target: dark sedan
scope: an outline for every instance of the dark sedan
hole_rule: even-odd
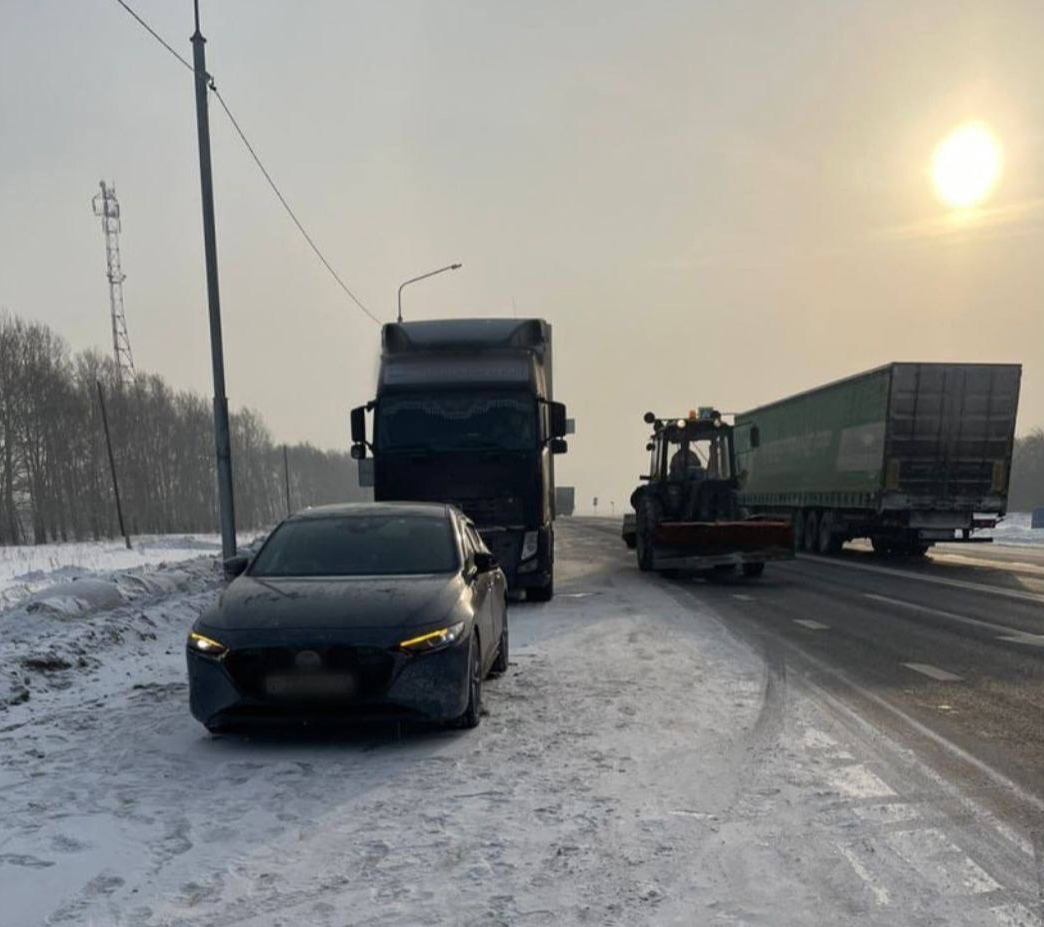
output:
[[[280,523],[253,558],[238,557],[226,562],[226,571],[236,577],[193,627],[186,645],[192,714],[214,733],[248,722],[280,718],[329,720],[418,719],[474,728],[480,721],[483,678],[507,669],[508,649],[505,577],[467,517],[450,506],[432,504],[385,503],[317,507],[297,514]]]

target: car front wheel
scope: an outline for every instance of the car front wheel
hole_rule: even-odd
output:
[[[464,712],[455,719],[454,726],[460,729],[473,729],[479,725],[481,718],[481,699],[482,689],[480,648],[478,634],[473,634],[470,645],[471,656],[469,669],[468,702]]]
[[[497,654],[491,670],[492,674],[498,675],[507,671],[509,664],[509,630],[506,612],[504,616],[502,631]]]

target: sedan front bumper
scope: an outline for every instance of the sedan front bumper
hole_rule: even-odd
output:
[[[470,639],[466,638],[440,651],[410,654],[393,649],[356,646],[345,641],[306,641],[292,644],[256,642],[234,646],[220,660],[187,651],[191,712],[196,719],[209,726],[281,720],[361,721],[383,719],[453,720],[467,708]],[[283,693],[296,678],[306,684],[318,674],[335,683],[340,676],[351,676],[353,691],[349,694],[296,696]],[[298,670],[294,660],[302,651],[318,655],[321,669]],[[273,695],[270,680],[277,677],[282,684],[278,695]]]

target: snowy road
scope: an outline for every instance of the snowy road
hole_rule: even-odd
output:
[[[0,924],[7,925],[432,925],[1039,925],[1038,873],[1031,839],[993,805],[1001,786],[984,776],[978,784],[925,759],[900,730],[863,711],[844,689],[808,669],[805,650],[781,645],[749,612],[767,590],[672,583],[639,574],[613,532],[588,523],[561,521],[558,596],[552,604],[512,606],[512,668],[486,687],[487,718],[471,733],[364,731],[340,737],[210,737],[187,715],[182,646],[186,626],[212,593],[213,581],[201,572],[196,586],[134,603],[119,622],[125,636],[85,668],[60,669],[27,700],[0,711]],[[149,634],[131,639],[125,627],[144,616]],[[801,562],[795,571],[840,569]]]

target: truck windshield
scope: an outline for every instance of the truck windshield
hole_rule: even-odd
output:
[[[381,451],[413,450],[450,451],[485,449],[520,451],[536,449],[538,435],[535,399],[525,394],[502,394],[446,393],[416,397],[386,397],[380,401],[376,429],[377,447]]]

